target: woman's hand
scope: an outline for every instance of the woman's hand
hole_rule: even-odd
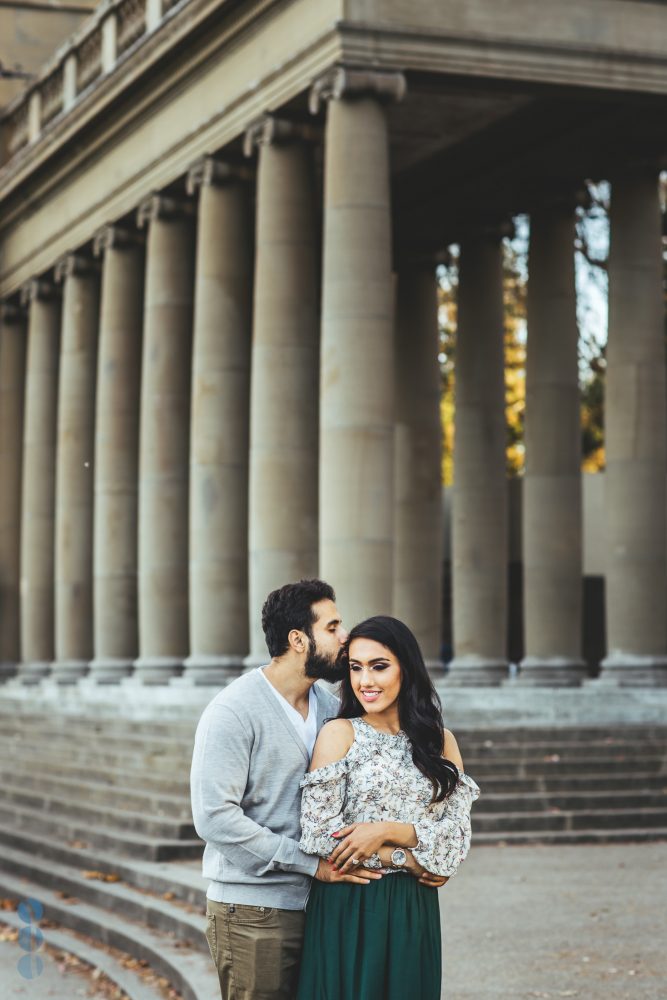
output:
[[[387,828],[385,823],[380,822],[353,823],[334,835],[340,842],[328,859],[340,870],[347,873],[352,872],[363,862],[379,851],[387,839]]]

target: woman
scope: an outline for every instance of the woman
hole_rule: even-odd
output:
[[[340,716],[323,726],[315,746],[310,771],[303,780],[301,849],[326,858],[345,873],[364,867],[383,871],[384,877],[367,885],[314,882],[308,903],[298,1000],[439,1000],[441,992],[441,946],[438,896],[429,885],[440,884],[457,871],[470,846],[470,806],[480,793],[477,784],[463,773],[463,764],[454,736],[443,728],[440,705],[415,637],[403,623],[391,617],[373,617],[352,628],[345,647],[350,671],[342,683]]]

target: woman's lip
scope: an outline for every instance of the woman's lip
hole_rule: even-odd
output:
[[[381,695],[381,691],[362,691],[360,692],[362,697],[366,698],[375,699]]]

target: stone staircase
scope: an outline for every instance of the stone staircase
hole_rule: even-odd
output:
[[[94,942],[102,942],[144,962],[171,983],[186,1000],[208,1000],[217,994],[217,982],[203,934],[205,884],[200,875],[201,845],[195,834],[190,813],[188,779],[195,720],[140,722],[120,719],[10,713],[0,701],[0,896],[12,899],[39,898],[59,935],[75,932]],[[625,727],[612,730],[598,728],[465,730],[456,732],[468,772],[480,783],[483,793],[473,812],[474,845],[506,843],[590,843],[667,838],[667,727]],[[73,938],[72,951],[85,946]],[[138,985],[135,1000],[144,996]]]
[[[473,810],[474,844],[521,843],[552,844],[658,840],[667,838],[667,727],[635,726],[608,728],[557,728],[460,731],[457,735],[467,772],[477,779],[483,793]]]

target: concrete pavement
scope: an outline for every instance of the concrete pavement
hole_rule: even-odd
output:
[[[443,1000],[514,1000],[571,997],[581,1000],[667,1000],[667,954],[665,950],[665,901],[667,897],[667,843],[549,847],[545,846],[474,847],[461,872],[440,892],[444,947]]]

